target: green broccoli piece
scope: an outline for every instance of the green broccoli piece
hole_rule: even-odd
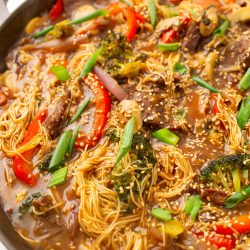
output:
[[[35,193],[34,193],[29,196],[23,201],[19,207],[18,211],[20,212],[18,213],[24,214],[28,212],[32,204],[33,199],[35,198],[39,198],[42,194],[39,192]]]
[[[201,177],[201,179],[205,181],[207,180],[216,182],[215,181],[219,179],[225,188],[228,189],[228,182],[231,178],[232,177],[233,184],[235,191],[239,191],[241,188],[241,176],[246,179],[248,179],[248,172],[246,172],[250,167],[250,154],[243,153],[245,154],[239,154],[229,155],[223,156],[211,161],[202,168],[200,173]],[[216,178],[217,175],[220,178]]]
[[[113,128],[112,128],[108,130],[106,135],[108,136],[111,142],[118,142],[120,141],[120,137],[117,130]]]
[[[38,168],[41,172],[44,172],[49,170],[49,165],[53,154],[51,153],[50,153],[46,155],[45,156],[42,160],[40,163],[39,161]]]

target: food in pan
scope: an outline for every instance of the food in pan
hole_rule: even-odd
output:
[[[249,182],[250,154],[249,150],[250,86],[250,1],[219,0],[189,1],[128,0],[119,2],[95,1],[88,3],[81,1],[57,1],[51,11],[33,19],[26,26],[25,33],[9,52],[6,59],[7,70],[0,75],[0,136],[1,158],[0,176],[1,182],[0,194],[4,208],[19,235],[34,249],[170,249],[249,249],[250,218],[249,209],[250,186]]]

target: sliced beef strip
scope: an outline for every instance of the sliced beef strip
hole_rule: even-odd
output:
[[[45,194],[39,197],[40,198],[35,198],[32,203],[32,204],[37,211],[44,211],[42,210],[46,209],[50,208],[53,204],[53,200],[51,196],[47,194]]]
[[[70,236],[72,239],[77,236],[77,232],[78,233],[80,228],[80,224],[78,220],[78,213],[79,209],[80,201],[81,200],[77,199],[75,200],[74,200],[71,206],[71,210],[69,216],[69,218],[67,222],[67,228],[70,234]]]
[[[184,52],[189,52],[187,53],[193,54],[195,53],[197,49],[202,36],[201,35],[199,29],[199,25],[198,23],[193,21],[193,23],[192,21],[188,27],[186,34],[182,42],[182,44],[181,46]]]
[[[201,192],[200,196],[202,200],[208,201],[216,205],[223,205],[227,197],[227,194],[224,192],[219,190],[213,189],[202,189]]]
[[[66,91],[64,95],[61,97],[52,114],[48,116],[48,117],[44,123],[44,126],[47,131],[53,140],[54,139],[61,133],[62,127],[66,117],[65,116],[66,111],[69,105],[70,101],[71,94],[70,91]]]

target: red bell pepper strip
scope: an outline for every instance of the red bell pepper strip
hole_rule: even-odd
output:
[[[49,14],[50,18],[53,20],[57,18],[63,13],[64,9],[64,5],[63,0],[57,0],[55,4],[52,8]]]
[[[108,92],[95,74],[89,74],[88,75],[85,79],[85,84],[92,90],[95,95],[96,101],[96,108],[93,125],[92,129],[92,133],[88,135],[81,135],[81,133],[79,133],[77,140],[76,138],[75,146],[78,148],[85,149],[86,146],[90,147],[95,145],[101,138],[102,136],[102,132],[107,120],[111,107],[111,100]]]
[[[33,168],[31,163],[30,163],[33,157],[37,151],[37,147],[36,147],[22,153],[22,157],[18,155],[13,157],[13,168],[15,176],[20,180],[27,184],[31,186],[35,185],[37,181],[37,176],[32,174]],[[38,115],[32,122],[28,128],[23,140],[20,146],[22,146],[31,140],[38,132],[40,127],[39,126],[39,122],[42,123],[45,119],[47,115],[47,111],[45,110],[38,114]]]
[[[112,15],[116,15],[122,12],[125,17],[127,21],[128,28],[127,33],[127,37],[128,41],[130,41],[134,38],[138,27],[137,22],[138,21],[142,22],[142,23],[146,21],[146,19],[138,13],[134,11],[134,9],[126,4],[121,2],[117,2],[109,5],[108,10],[109,14]]]
[[[225,235],[231,235],[235,233],[243,234],[248,233],[250,232],[250,215],[246,215],[241,215],[236,217],[232,219],[228,225],[219,224],[214,227],[215,232]]]

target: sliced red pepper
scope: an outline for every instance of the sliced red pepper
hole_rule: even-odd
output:
[[[163,41],[161,42],[168,44],[166,43],[171,43],[176,39],[178,35],[176,30],[172,28],[168,30],[162,35],[161,40]]]
[[[63,0],[57,0],[55,4],[52,8],[49,14],[50,18],[53,20],[59,17],[63,13],[64,9],[64,5]]]
[[[228,225],[224,226],[226,225],[220,224],[216,225],[214,229],[217,233],[225,235],[231,235],[235,233],[243,234],[248,233],[250,232],[250,215],[241,215],[232,219]],[[229,225],[231,226],[228,226]]]
[[[18,155],[13,157],[13,168],[15,176],[20,180],[27,184],[31,186],[35,185],[37,181],[37,176],[33,174],[32,175],[33,169],[32,164],[30,163],[36,153],[38,149],[39,148],[35,147],[22,153],[22,157]],[[47,115],[47,111],[45,110],[40,113],[32,122],[28,128],[23,140],[20,146],[22,146],[31,140],[38,132],[40,128],[39,123],[42,123],[45,119]]]
[[[181,26],[182,29],[186,29],[187,28],[189,24],[191,19],[189,14],[185,13],[181,13],[180,15],[180,19],[182,23]]]
[[[78,139],[77,137],[75,145],[78,148],[84,149],[87,145],[89,147],[93,146],[101,139],[102,135],[103,128],[104,128],[107,121],[108,115],[110,111],[111,107],[111,100],[108,92],[100,81],[97,76],[93,74],[89,74],[86,78],[85,80],[85,84],[92,90],[95,95],[96,101],[96,108],[93,125],[92,129],[92,133],[88,135],[82,135],[79,133]]]
[[[109,5],[108,10],[110,15],[116,15],[122,12],[124,15],[127,21],[128,28],[127,33],[127,38],[130,42],[134,38],[138,27],[137,22],[138,21],[142,22],[142,23],[146,21],[146,19],[138,13],[134,11],[135,10],[126,4],[121,2],[117,2]]]

